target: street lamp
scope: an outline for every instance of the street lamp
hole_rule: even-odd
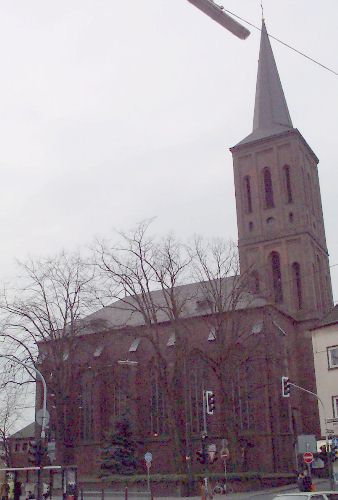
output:
[[[218,5],[212,0],[187,0],[194,5],[211,18],[236,36],[241,39],[245,39],[249,36],[250,32],[246,28],[236,21],[230,16],[224,12],[224,8]]]
[[[40,435],[41,439],[45,439],[46,435],[45,430],[47,423],[47,389],[46,382],[42,374],[38,369],[33,366],[28,366],[24,363],[8,355],[0,355],[0,357],[4,358],[17,363],[23,366],[30,375],[32,375],[28,369],[33,369],[41,380],[43,385],[43,403],[42,407],[41,426],[41,433]]]

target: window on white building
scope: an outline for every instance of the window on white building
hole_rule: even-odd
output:
[[[333,396],[332,399],[333,412],[333,416],[334,418],[338,418],[338,396]]]
[[[338,346],[327,347],[328,361],[328,367],[331,368],[338,368]]]

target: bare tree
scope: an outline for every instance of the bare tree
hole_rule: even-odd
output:
[[[1,453],[6,466],[9,467],[13,466],[12,459],[12,453],[10,437],[17,424],[18,419],[22,417],[22,406],[21,402],[23,397],[22,390],[19,391],[15,388],[7,386],[8,387],[2,387],[1,394],[0,417],[0,439]]]
[[[79,341],[78,336],[82,329],[81,319],[91,311],[91,307],[97,307],[93,299],[94,279],[93,269],[89,267],[79,254],[67,254],[63,252],[53,257],[20,263],[21,276],[18,287],[5,289],[0,304],[2,312],[2,334],[5,339],[5,352],[28,366],[39,366],[42,361],[49,392],[55,395],[56,429],[59,440],[63,445],[60,456],[65,464],[73,461],[74,430],[74,410],[77,406],[74,401],[75,395],[72,389],[74,377],[74,365],[75,355]],[[22,382],[27,380],[21,374]]]
[[[237,374],[242,368],[247,366],[249,354],[248,343],[251,331],[248,327],[248,320],[242,309],[250,307],[254,302],[255,298],[250,292],[251,277],[249,272],[240,275],[238,254],[236,245],[231,241],[218,240],[206,241],[201,238],[196,238],[190,249],[193,265],[193,272],[201,290],[204,303],[204,309],[210,333],[213,337],[214,349],[207,351],[203,349],[197,349],[198,354],[212,371],[217,381],[219,400],[218,408],[221,413],[219,420],[220,424],[220,434],[228,439],[233,460],[238,461],[237,457],[239,437],[239,419],[234,417],[234,409],[236,408],[235,393],[238,388]]]
[[[118,300],[112,307],[119,308],[129,312],[130,319],[138,315],[143,326],[140,335],[148,341],[154,354],[155,368],[165,397],[169,431],[173,444],[173,459],[178,471],[185,471],[185,452],[183,448],[184,433],[184,399],[182,395],[182,381],[184,361],[188,351],[182,328],[182,320],[186,305],[191,298],[182,293],[180,286],[187,281],[191,258],[183,245],[170,236],[164,239],[155,239],[148,236],[149,222],[144,222],[130,233],[120,233],[120,245],[110,245],[106,242],[98,242],[96,249],[96,262],[111,299]],[[174,367],[169,369],[166,345],[163,341],[161,326],[165,322],[170,325],[175,345]]]

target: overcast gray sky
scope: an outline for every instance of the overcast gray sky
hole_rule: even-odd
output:
[[[154,231],[161,232],[173,231],[182,239],[193,234],[237,238],[231,147],[251,131],[260,33],[255,29],[246,41],[239,40],[207,17],[186,0],[1,0],[0,5],[0,158],[1,172],[0,195],[0,218],[2,233],[1,280],[11,275],[15,258],[53,253],[61,248],[74,249],[86,244],[96,235],[108,235],[113,228],[128,229],[141,219],[156,216]],[[338,264],[337,207],[337,112],[338,78],[272,40],[273,48],[294,126],[298,128],[320,159],[319,170],[328,245],[331,265]],[[320,4],[312,0],[264,0],[267,31],[338,71],[338,0],[326,0]],[[223,0],[223,5],[258,26],[262,22],[259,0]],[[338,266],[332,268],[335,302],[338,298]]]
[[[0,0],[0,164],[1,168],[0,205],[1,242],[0,279],[8,278],[14,271],[14,258],[48,254],[63,248],[73,250],[90,242],[95,235],[108,235],[113,228],[127,229],[142,219],[157,216],[154,230],[164,233],[171,231],[184,238],[195,233],[237,239],[237,231],[231,154],[228,149],[251,132],[260,33],[254,29],[246,41],[239,40],[211,20],[185,0]],[[337,100],[338,78],[272,40],[273,48],[294,126],[298,128],[320,159],[319,170],[328,245],[331,265],[338,264],[337,203]],[[326,0],[320,4],[312,0],[264,0],[267,31],[338,71],[337,0]],[[223,0],[225,7],[260,27],[261,12],[258,0]],[[335,301],[338,301],[338,266],[332,268]],[[32,419],[32,410],[26,413],[26,423]]]

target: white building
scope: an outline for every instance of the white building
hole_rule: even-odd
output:
[[[338,305],[336,305],[323,319],[317,327],[312,330],[312,339],[314,359],[317,393],[325,406],[326,418],[330,419],[337,418],[337,423],[332,422],[325,424],[323,410],[319,402],[319,407],[321,434],[324,438],[326,429],[331,433],[338,435]]]

